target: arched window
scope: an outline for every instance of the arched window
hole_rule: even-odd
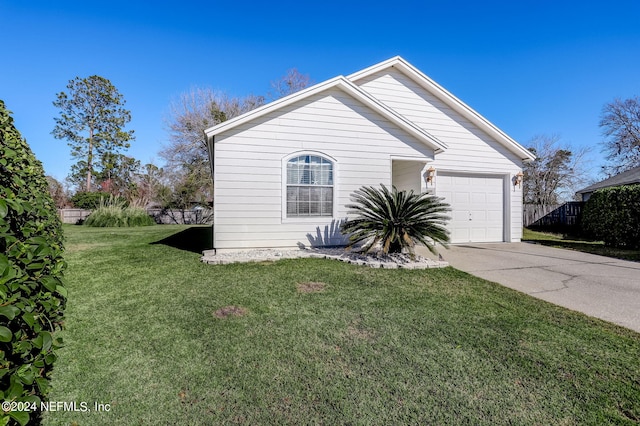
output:
[[[287,182],[286,189],[286,205],[287,217],[326,216],[333,216],[333,163],[327,159],[318,155],[300,155],[289,160],[286,165]]]

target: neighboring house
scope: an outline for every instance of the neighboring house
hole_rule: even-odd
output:
[[[396,57],[346,77],[338,76],[205,130],[215,185],[213,243],[215,250],[251,248],[341,245],[347,241],[339,231],[340,223],[346,219],[350,195],[361,186],[395,185],[400,190],[426,191],[445,198],[452,208],[450,226],[452,243],[520,241],[522,230],[522,191],[517,176],[522,170],[522,163],[536,157],[484,118],[400,57]]]
[[[581,190],[576,192],[582,201],[587,201],[591,196],[593,192],[599,189],[610,187],[627,185],[636,184],[640,184],[640,167],[636,167],[609,178],[589,186]]]

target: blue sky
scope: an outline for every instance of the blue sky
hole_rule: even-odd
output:
[[[66,142],[50,136],[58,112],[52,105],[57,92],[64,91],[69,80],[96,74],[109,79],[124,96],[133,118],[127,129],[135,129],[136,139],[127,153],[144,162],[162,163],[157,154],[168,138],[164,121],[170,100],[194,86],[208,86],[232,95],[267,94],[271,83],[294,66],[317,82],[339,75],[346,75],[399,54],[525,146],[536,134],[558,134],[570,147],[592,146],[593,178],[600,178],[599,166],[603,164],[598,123],[603,105],[617,97],[640,96],[640,3],[636,1],[486,1],[306,2],[154,1],[0,1],[0,20],[5,44],[0,75],[0,97],[13,113],[16,125],[44,165],[46,173],[63,180],[73,162]]]

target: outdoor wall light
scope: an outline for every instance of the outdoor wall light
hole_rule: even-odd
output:
[[[436,169],[431,166],[426,172],[425,175],[425,180],[427,184],[431,183],[432,184],[435,177],[435,175]]]
[[[516,186],[521,187],[522,182],[524,177],[524,175],[522,171],[519,172],[519,173],[514,176],[514,180],[513,181],[514,187]]]

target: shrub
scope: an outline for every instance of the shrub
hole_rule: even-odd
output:
[[[61,339],[54,335],[61,327],[66,299],[66,291],[62,279],[65,263],[62,257],[63,247],[61,224],[44,175],[42,165],[34,156],[28,145],[14,126],[12,117],[5,107],[4,102],[0,102],[0,400],[36,404],[37,408],[48,392],[50,375],[56,357],[55,350],[61,346]],[[0,424],[23,424],[36,420],[37,412],[22,411],[0,412]]]
[[[92,212],[84,221],[84,225],[95,227],[130,227],[154,225],[155,221],[143,208],[136,206],[125,206],[125,202],[113,197],[106,199],[101,199],[99,207]]]
[[[581,220],[583,232],[588,236],[603,241],[608,246],[622,248],[640,248],[640,185],[623,186],[606,188],[594,192],[585,205]]]
[[[449,241],[449,234],[445,226],[449,218],[445,213],[450,210],[449,205],[443,202],[442,199],[425,193],[417,194],[413,192],[398,191],[394,185],[391,191],[382,184],[380,189],[369,187],[363,187],[353,193],[351,199],[353,203],[346,206],[356,217],[343,223],[341,230],[345,234],[350,233],[350,246],[364,242],[363,251],[369,252],[379,245],[384,253],[399,253],[405,250],[413,254],[413,247],[417,242],[425,245],[432,253],[436,254],[435,244],[440,243],[446,246]]]
[[[111,196],[111,194],[107,192],[79,192],[70,198],[70,200],[75,208],[83,209],[88,210],[93,210],[99,207],[101,199],[109,199]],[[124,198],[118,197],[116,200],[124,202]]]

